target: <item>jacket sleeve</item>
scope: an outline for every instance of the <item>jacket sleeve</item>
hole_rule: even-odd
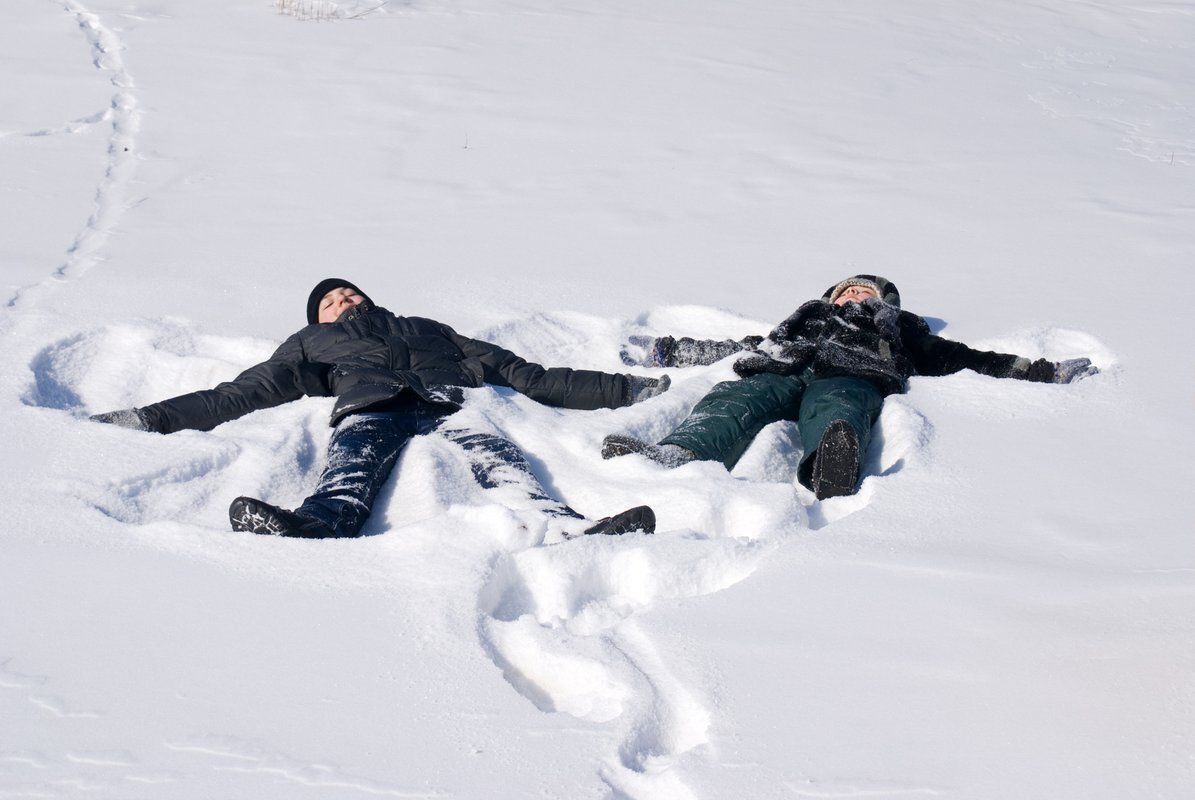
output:
[[[491,343],[465,337],[445,325],[445,332],[456,344],[468,360],[481,366],[484,383],[512,388],[536,401],[549,406],[585,410],[622,407],[629,404],[629,391],[625,375],[567,368],[547,368],[525,360],[512,352]]]
[[[778,372],[782,374],[794,374],[800,370],[794,366],[798,361],[794,343],[811,352],[812,344],[805,336],[805,325],[811,318],[824,314],[829,305],[818,300],[805,303],[772,330],[766,338],[757,335],[747,336],[739,340],[695,340],[687,337],[679,339],[664,337],[656,341],[656,360],[661,366],[674,367],[712,364],[736,353],[749,352],[752,353],[736,362],[735,368],[741,377],[762,372]],[[771,358],[781,350],[786,350],[784,357],[778,360]],[[757,352],[763,345],[769,352]],[[802,352],[802,358],[808,356],[810,352]],[[740,372],[740,363],[747,372]]]
[[[927,376],[944,376],[968,369],[984,375],[999,378],[1026,378],[1030,365],[1029,360],[1018,355],[976,350],[960,342],[950,340],[931,334],[927,324],[919,317],[906,312],[901,315],[902,340],[917,374]]]
[[[740,340],[700,340],[687,337],[677,339],[667,335],[656,340],[655,345],[654,361],[660,366],[671,367],[703,366],[713,364],[731,355],[751,350],[757,347],[764,339],[760,336],[747,336]]]
[[[162,434],[187,429],[205,431],[254,411],[277,406],[306,395],[325,396],[329,394],[327,366],[312,363],[305,359],[301,342],[297,334],[285,341],[268,360],[247,369],[231,381],[221,383],[212,389],[192,392],[140,408],[152,428]]]
[[[816,332],[824,322],[824,318],[833,308],[822,300],[813,300],[803,304],[770,332],[766,338],[758,335],[747,336],[739,340],[697,340],[686,337],[678,339],[668,336],[655,340],[651,361],[653,366],[680,367],[713,364],[733,354],[759,350],[762,344],[770,350],[786,347],[796,342],[808,343],[811,338],[816,338]],[[762,365],[768,354],[753,353],[743,360],[752,365]],[[798,370],[792,370],[793,359],[790,352],[783,368],[783,374],[791,374]],[[809,322],[813,322],[814,335],[809,335]],[[771,369],[757,369],[752,374],[762,371],[775,371]]]

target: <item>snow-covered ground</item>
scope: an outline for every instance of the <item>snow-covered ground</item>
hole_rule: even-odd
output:
[[[943,797],[970,800],[1189,798],[1195,782],[1195,383],[1189,310],[1195,247],[1195,8],[1189,2],[708,0],[202,0],[11,0],[0,5],[7,41],[0,55],[0,442],[0,798],[606,798],[632,800]],[[673,390],[650,403],[611,412],[556,411],[509,393],[476,391],[461,416],[520,442],[546,485],[592,518],[647,501],[658,511],[659,533],[538,547],[517,499],[473,486],[459,451],[440,437],[411,444],[361,540],[308,542],[231,533],[225,509],[240,493],[295,504],[320,470],[330,400],[308,399],[202,432],[159,437],[90,423],[86,416],[209,386],[260,360],[302,323],[307,290],[322,277],[347,276],[396,313],[434,317],[543,363],[621,371],[618,349],[630,334],[733,336],[765,332],[802,302],[855,271],[886,274],[944,336],[1033,357],[1092,357],[1103,373],[1068,387],[995,380],[969,373],[914,381],[886,405],[860,494],[819,503],[793,481],[798,451],[791,426],[768,428],[733,473],[702,462],[667,472],[636,458],[602,461],[598,443],[611,431],[656,437],[673,426],[730,365],[672,371]]]

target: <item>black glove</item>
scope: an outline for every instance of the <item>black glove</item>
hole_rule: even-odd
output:
[[[131,408],[97,414],[90,416],[91,421],[115,425],[121,427],[144,432],[150,432],[154,430],[141,410],[136,408]]]
[[[670,386],[670,379],[666,374],[658,378],[630,375],[625,376],[626,380],[626,388],[624,394],[624,405],[632,405],[649,399],[665,392]]]

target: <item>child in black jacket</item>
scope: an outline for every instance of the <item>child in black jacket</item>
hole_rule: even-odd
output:
[[[667,389],[669,380],[564,368],[544,368],[494,344],[461,335],[445,324],[427,318],[401,317],[374,305],[367,295],[347,279],[329,278],[316,285],[307,300],[307,326],[285,340],[268,360],[211,389],[193,392],[145,406],[93,415],[90,419],[142,431],[169,433],[185,429],[206,430],[246,414],[309,396],[336,396],[330,424],[336,427],[329,445],[327,465],[314,492],[293,512],[247,496],[234,499],[229,512],[232,529],[303,538],[340,538],[360,535],[377,495],[410,438],[435,432],[459,444],[468,454],[473,475],[482,486],[515,485],[531,498],[562,533],[622,533],[634,530],[653,531],[655,520],[651,509],[642,505],[593,524],[564,504],[548,496],[534,476],[525,456],[514,443],[493,433],[454,427],[449,420],[464,402],[465,389],[491,385],[509,387],[546,405],[576,409],[619,408],[651,397]]]

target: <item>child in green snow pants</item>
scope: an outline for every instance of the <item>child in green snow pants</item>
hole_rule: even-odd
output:
[[[863,378],[847,376],[815,378],[809,369],[796,376],[784,376],[767,373],[717,384],[701,399],[687,417],[659,443],[677,445],[691,451],[701,460],[721,461],[729,470],[733,468],[758,433],[768,424],[782,420],[797,422],[804,451],[798,474],[802,483],[808,484],[817,447],[830,423],[836,420],[844,420],[856,434],[860,452],[865,453],[871,436],[871,430],[882,409],[883,395],[874,384]]]

